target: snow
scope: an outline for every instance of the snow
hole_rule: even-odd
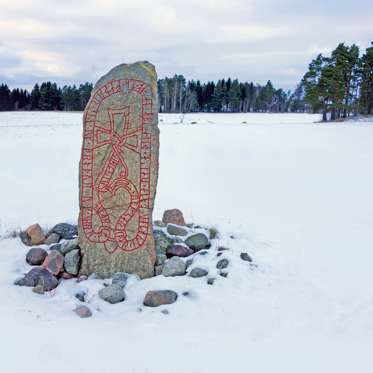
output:
[[[66,281],[51,295],[40,296],[25,288],[13,286],[12,282],[30,267],[23,261],[27,249],[18,239],[6,238],[12,231],[37,222],[46,228],[62,221],[75,222],[78,211],[77,189],[81,131],[81,113],[0,113],[0,157],[1,161],[0,234],[4,237],[0,242],[0,368],[6,373],[41,372],[130,373],[281,372],[372,372],[371,348],[373,341],[373,236],[372,161],[373,119],[333,124],[315,124],[320,116],[297,114],[161,114],[160,171],[154,218],[159,219],[166,208],[179,207],[183,212],[187,221],[216,226],[221,234],[207,256],[199,256],[194,264],[215,270],[217,245],[228,246],[232,250],[223,254],[230,262],[228,278],[218,278],[212,287],[203,279],[158,277],[143,281],[132,280],[126,289],[127,301],[114,306],[102,302],[95,295],[103,281],[93,279],[77,284],[74,280]],[[168,288],[178,292],[179,298],[175,304],[155,309],[140,307],[146,290]],[[72,311],[78,303],[72,295],[80,289],[88,290],[93,318],[80,320]],[[243,250],[254,258],[258,268],[254,270],[238,257]],[[164,308],[169,310],[168,316],[160,312]]]

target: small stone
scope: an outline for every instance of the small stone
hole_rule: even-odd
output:
[[[65,280],[73,279],[75,276],[67,272],[63,272],[60,276]]]
[[[157,227],[163,228],[167,226],[166,225],[163,221],[159,220],[157,220],[153,222],[153,225]]]
[[[35,286],[32,290],[33,292],[37,294],[42,294],[40,295],[44,294],[44,289],[42,284],[39,284]]]
[[[44,261],[48,254],[46,250],[43,249],[38,247],[34,247],[29,250],[26,256],[26,262],[31,265],[41,265]]]
[[[206,248],[210,247],[210,243],[206,235],[202,233],[197,233],[190,236],[185,240],[185,244],[191,248],[195,251],[199,251]]]
[[[161,313],[165,315],[168,315],[169,314],[169,310],[165,309],[161,310]]]
[[[165,255],[167,250],[167,248],[171,246],[173,242],[171,238],[167,237],[167,235],[163,232],[159,230],[154,230],[153,233],[155,241],[156,249],[156,254],[161,254]]]
[[[231,249],[228,248],[223,246],[219,246],[217,250],[217,251],[221,252],[222,251],[227,251]]]
[[[26,233],[30,239],[30,241],[32,245],[36,245],[44,243],[45,239],[45,236],[39,224],[33,224],[25,230]]]
[[[79,249],[78,248],[78,238],[74,238],[76,239],[67,240],[62,243],[61,242],[61,247],[59,251],[64,255],[73,250]]]
[[[155,264],[158,266],[163,265],[165,262],[167,258],[167,256],[163,254],[158,254],[157,253],[156,258]]]
[[[172,276],[181,276],[185,274],[186,272],[186,265],[183,260],[178,257],[175,256],[168,260],[164,265],[163,269],[162,274],[167,277]]]
[[[61,239],[72,239],[78,235],[78,232],[77,225],[74,225],[66,223],[61,223],[56,225],[52,228],[51,233],[55,233],[59,235]]]
[[[80,251],[77,249],[73,249],[75,250],[70,251],[65,255],[65,259],[64,264],[65,271],[72,275],[78,275],[80,267],[80,258],[81,260]]]
[[[168,224],[167,227],[167,233],[171,235],[180,236],[185,236],[188,234],[188,230],[184,228],[181,226],[173,224]]]
[[[219,260],[216,266],[217,269],[224,269],[228,267],[229,261],[226,259],[223,259]]]
[[[128,278],[129,278],[129,274],[128,274],[124,272],[116,272],[112,277],[112,284],[117,284],[121,286],[123,288],[126,286]]]
[[[220,275],[222,277],[227,278],[228,276],[228,272],[221,272]]]
[[[251,262],[253,261],[251,257],[245,252],[243,252],[240,254],[240,258],[244,261]]]
[[[77,298],[79,301],[84,302],[85,302],[86,296],[86,292],[82,291],[77,292],[75,295],[74,294],[75,298]]]
[[[162,220],[165,224],[169,224],[170,223],[183,226],[187,225],[185,223],[185,221],[182,212],[178,209],[172,209],[164,211],[164,212]]]
[[[78,305],[74,310],[75,313],[81,318],[88,318],[92,316],[92,312],[91,311],[87,306],[83,305]]]
[[[125,300],[125,293],[122,286],[119,284],[112,284],[100,290],[98,294],[100,298],[107,302],[111,304],[114,304],[122,302]]]
[[[207,281],[208,286],[209,285],[213,285],[215,281],[215,278],[208,278]]]
[[[51,251],[56,251],[54,250],[59,251],[61,250],[61,244],[57,243],[58,244],[54,244],[49,247],[50,252]]]
[[[165,305],[175,303],[178,297],[177,293],[171,290],[156,290],[154,291],[148,291],[146,294],[143,302],[144,306],[153,307],[157,307],[161,305]]]
[[[211,239],[215,239],[219,237],[219,233],[217,229],[215,227],[211,227],[210,229],[209,227],[209,238]]]
[[[154,275],[157,276],[161,275],[162,274],[164,265],[157,265],[159,266],[155,266],[154,269]]]
[[[57,278],[52,275],[48,270],[42,267],[34,267],[22,278],[16,280],[14,284],[20,286],[36,287],[39,284],[43,286],[43,291],[48,291],[52,290],[57,287],[58,283]]]
[[[52,273],[53,275],[57,275],[61,272],[63,271],[64,265],[64,256],[58,251],[51,251],[47,256],[44,261],[42,266]]]
[[[179,244],[175,244],[173,245],[167,249],[167,256],[170,257],[176,256],[181,257],[187,257],[193,254],[194,253],[193,250],[188,247],[184,245]]]
[[[194,259],[192,258],[188,258],[190,259],[187,259],[185,263],[186,263],[186,268],[190,267],[193,263]]]
[[[223,255],[223,252],[218,252],[216,255],[216,257],[221,257],[219,256]]]
[[[56,233],[51,233],[51,235],[50,233],[46,239],[45,238],[44,244],[49,245],[58,243],[60,240],[60,236]]]
[[[202,255],[203,256],[208,254],[208,251],[204,250],[199,252],[198,251],[198,255]]]
[[[203,277],[207,275],[208,273],[209,272],[205,269],[197,267],[196,267],[192,269],[192,270],[189,274],[190,277],[197,278]]]
[[[20,234],[20,238],[23,243],[27,246],[32,246],[31,240],[30,238],[25,231],[21,231]]]

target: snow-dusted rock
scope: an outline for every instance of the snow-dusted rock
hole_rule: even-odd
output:
[[[171,235],[180,236],[185,236],[188,234],[188,230],[181,226],[175,224],[171,224],[171,223],[167,225],[167,233]]]
[[[128,279],[130,275],[128,273],[124,272],[116,272],[112,277],[112,284],[116,284],[121,286],[123,288],[126,286]]]
[[[203,233],[195,233],[190,236],[185,240],[185,244],[191,248],[195,251],[198,251],[210,247],[210,242],[207,236]]]
[[[162,274],[167,277],[174,276],[181,276],[185,274],[186,270],[186,265],[184,261],[178,257],[175,256],[168,260],[164,265],[163,269]]]
[[[243,252],[240,254],[240,258],[245,261],[251,262],[253,261],[251,257],[245,252]]]
[[[143,302],[144,306],[153,307],[157,307],[161,305],[165,305],[175,303],[178,297],[177,293],[171,290],[155,290],[153,291],[148,291],[146,294]]]
[[[48,270],[42,267],[34,267],[23,277],[15,281],[15,285],[21,286],[25,286],[34,287],[40,284],[43,286],[43,291],[49,291],[57,287],[58,283],[57,278],[52,275]]]
[[[45,268],[52,273],[52,274],[57,276],[57,275],[63,271],[64,265],[64,256],[58,251],[54,250],[49,253],[45,259],[42,265]]]
[[[155,265],[159,266],[164,264],[167,258],[167,256],[163,254],[157,254],[156,257]]]
[[[181,244],[173,244],[172,246],[167,249],[167,256],[170,257],[178,256],[179,257],[187,257],[193,254],[194,253],[193,250],[186,246]]]
[[[39,247],[33,247],[35,248],[31,248],[26,255],[26,260],[28,264],[33,265],[41,265],[44,261],[48,254],[47,251]]]
[[[55,233],[59,235],[61,239],[72,239],[78,235],[77,225],[74,225],[66,223],[59,223],[53,227],[50,233]]]
[[[156,249],[156,253],[159,254],[165,254],[167,250],[167,248],[171,246],[173,242],[171,238],[168,237],[165,233],[160,230],[154,230],[153,233],[155,241]]]
[[[49,245],[51,245],[59,242],[60,240],[60,235],[52,232],[53,233],[50,233],[46,239],[45,238],[44,244]]]
[[[100,298],[109,303],[114,304],[121,302],[125,300],[125,293],[121,284],[112,284],[100,290],[98,294]]]
[[[83,305],[78,305],[74,310],[75,313],[81,318],[88,318],[92,316],[92,312],[91,311],[87,306]]]
[[[219,269],[224,269],[228,267],[229,263],[228,259],[224,259],[226,258],[219,260],[216,265],[216,268]]]
[[[178,225],[182,225],[182,226],[186,225],[185,222],[182,212],[178,209],[171,209],[164,211],[164,212],[162,220],[165,224],[169,224],[170,223]]]
[[[25,231],[30,240],[30,241],[32,245],[36,245],[44,243],[45,239],[45,236],[39,224],[34,224],[30,226],[25,230]]]
[[[78,238],[73,239],[67,240],[62,243],[59,251],[64,255],[73,250],[78,249]]]
[[[80,266],[80,262],[81,258],[79,249],[75,249],[70,251],[65,255],[65,259],[64,264],[65,271],[72,275],[78,275]]]
[[[208,271],[206,269],[198,267],[194,267],[189,274],[190,277],[197,278],[203,277],[207,275],[208,273]]]

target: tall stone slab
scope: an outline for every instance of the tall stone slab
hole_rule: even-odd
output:
[[[155,246],[152,228],[152,214],[158,175],[159,133],[157,111],[157,78],[154,66],[147,62],[138,62],[133,64],[123,64],[114,68],[97,82],[84,112],[83,125],[83,141],[80,164],[80,208],[78,232],[82,256],[81,274],[87,275],[95,273],[101,277],[109,277],[116,272],[125,272],[138,274],[142,278],[153,276],[155,257]]]

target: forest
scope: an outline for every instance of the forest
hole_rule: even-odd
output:
[[[251,82],[241,82],[237,79],[226,78],[216,81],[202,82],[198,80],[188,80],[182,75],[176,75],[158,80],[158,108],[160,112],[168,113],[211,112],[317,112],[323,113],[323,120],[338,120],[352,115],[373,113],[373,43],[362,55],[358,46],[354,44],[350,46],[341,43],[332,51],[330,56],[319,55],[311,61],[307,71],[293,92],[274,87],[270,80],[264,85],[255,84]],[[34,85],[31,93],[24,89],[15,88],[11,90],[6,84],[0,84],[0,111],[19,110],[49,110],[82,111],[87,103],[93,87],[92,83],[59,87],[56,83],[48,82]]]

